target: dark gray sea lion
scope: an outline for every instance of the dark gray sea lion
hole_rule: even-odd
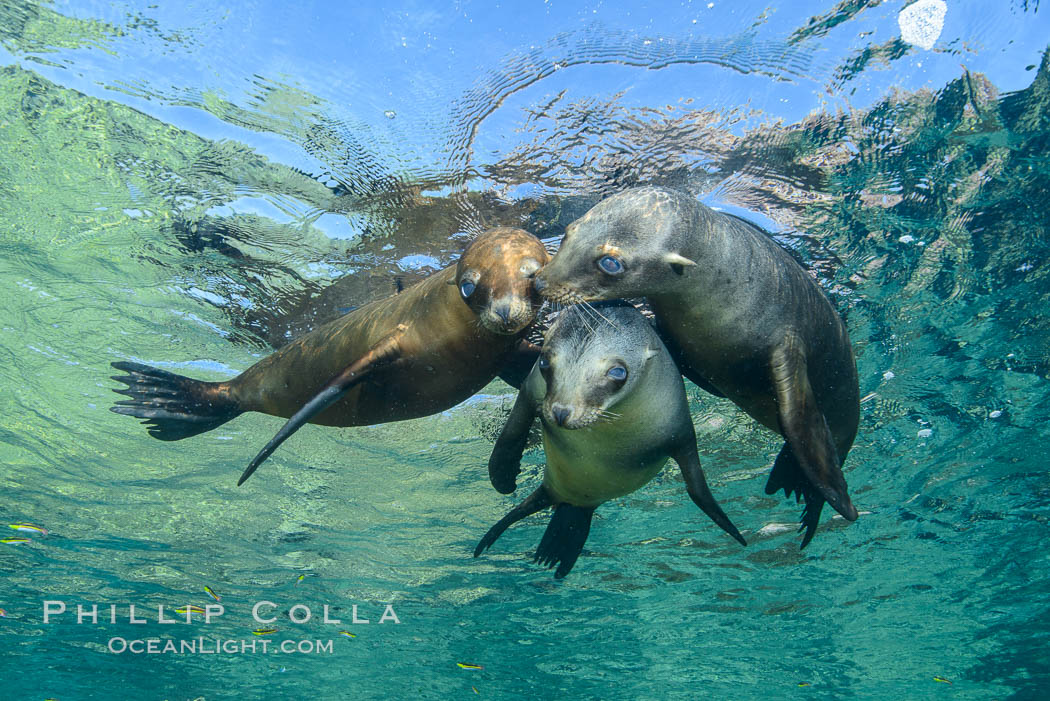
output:
[[[489,464],[490,481],[501,494],[513,492],[528,433],[537,413],[541,417],[546,463],[542,485],[489,530],[475,549],[475,558],[492,545],[508,526],[550,505],[555,509],[534,558],[548,567],[558,565],[555,576],[562,579],[573,567],[587,538],[593,512],[601,504],[639,489],[656,475],[671,457],[679,464],[692,500],[718,525],[742,544],[746,542],[712,496],[701,468],[682,377],[659,337],[639,311],[623,302],[587,309],[573,307],[561,314],[546,334],[542,355],[520,391],[510,416],[496,443]]]
[[[521,229],[501,228],[490,230],[471,243],[458,262],[394,296],[365,305],[305,335],[263,359],[229,382],[202,382],[137,363],[117,362],[112,366],[129,374],[113,378],[129,386],[116,391],[129,397],[110,410],[143,419],[151,435],[162,440],[177,440],[216,428],[245,411],[255,411],[291,419],[251,463],[237,484],[241,484],[276,447],[306,422],[334,426],[370,425],[425,416],[450,408],[480,390],[515,359],[537,306],[531,279],[549,257],[541,241]]]
[[[621,193],[602,201],[568,228],[559,252],[536,277],[536,289],[552,300],[568,303],[645,296],[656,315],[661,333],[683,374],[703,388],[731,399],[761,424],[785,437],[786,443],[775,462],[765,489],[769,495],[781,490],[805,499],[803,548],[812,539],[825,500],[849,521],[857,518],[841,468],[858,429],[859,397],[856,365],[844,323],[813,278],[783,249],[753,225],[707,208],[685,193],[647,186]]]

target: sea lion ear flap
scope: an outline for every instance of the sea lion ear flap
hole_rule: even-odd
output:
[[[677,253],[669,253],[664,256],[663,260],[670,265],[673,271],[678,275],[682,275],[684,272],[684,266],[692,266],[696,265],[696,262]]]
[[[659,350],[655,348],[650,347],[645,350],[644,356],[644,360],[647,361],[653,357],[659,354]]]

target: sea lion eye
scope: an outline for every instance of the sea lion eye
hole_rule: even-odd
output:
[[[474,282],[470,280],[463,280],[460,285],[460,290],[462,295],[464,299],[469,298],[476,288],[476,286]]]
[[[619,364],[610,368],[607,372],[607,376],[614,381],[621,382],[625,381],[628,375],[627,369]]]
[[[622,261],[618,258],[611,255],[605,255],[597,260],[597,266],[604,273],[615,276],[623,273],[625,268]]]
[[[544,355],[541,355],[538,360],[538,366],[540,370],[546,370],[550,368],[550,361],[548,357]]]

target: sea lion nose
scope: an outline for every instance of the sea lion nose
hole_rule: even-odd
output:
[[[560,426],[564,426],[570,415],[570,410],[565,407],[552,407],[551,413],[556,423]]]
[[[533,287],[536,292],[542,292],[547,286],[547,284],[543,278],[537,275],[533,279]]]
[[[494,308],[494,313],[506,324],[510,322],[511,310],[509,304],[504,304]]]

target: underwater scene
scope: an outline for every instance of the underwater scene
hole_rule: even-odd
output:
[[[768,699],[1046,699],[1050,694],[1050,10],[1039,0],[709,0],[646,4],[622,0],[390,3],[0,1],[0,699]],[[729,250],[717,264],[667,242],[708,237],[700,219],[758,246],[783,275]],[[776,348],[755,339],[792,315],[813,321]],[[643,308],[599,302],[593,277]],[[689,282],[726,272],[717,296]],[[303,426],[263,451],[298,410]],[[617,460],[646,466],[642,477],[615,471]],[[581,420],[569,389],[595,404]],[[758,360],[726,351],[734,343],[763,352]],[[695,219],[660,218],[667,202]],[[640,250],[661,262],[641,273]],[[806,360],[799,347],[833,349]]]

